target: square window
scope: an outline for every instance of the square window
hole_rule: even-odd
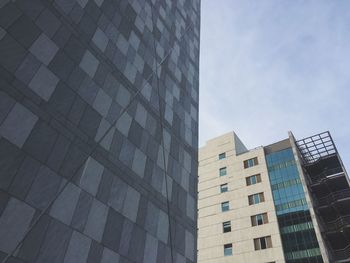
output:
[[[248,196],[248,199],[249,205],[257,204],[265,201],[264,198],[264,194],[262,193],[257,193],[259,194],[255,194]]]
[[[261,213],[263,214],[259,214],[252,216],[251,215],[251,220],[252,226],[256,226],[268,223],[268,218],[267,213]]]
[[[254,239],[254,246],[255,250],[260,250],[270,248],[272,247],[272,243],[271,236],[265,236],[267,237],[263,237]]]
[[[225,244],[224,247],[224,256],[231,256],[232,254],[232,244]]]
[[[231,222],[229,221],[225,221],[227,222],[223,222],[223,233],[231,232]]]
[[[261,175],[259,174],[257,174],[246,178],[247,182],[247,185],[254,185],[252,184],[260,183],[261,181]]]
[[[220,192],[223,193],[228,191],[228,184],[227,183],[225,184],[220,185]]]
[[[227,158],[226,157],[226,153],[220,153],[219,156],[219,160]]]
[[[252,167],[256,165],[258,165],[258,159],[259,158],[255,157],[244,161],[244,168],[247,168]]]
[[[227,170],[226,167],[222,167],[221,169],[220,167],[219,174],[221,176],[225,176],[227,174]]]
[[[229,211],[230,207],[229,209],[229,202],[228,201],[226,202],[221,203],[221,208],[222,212],[224,212]]]

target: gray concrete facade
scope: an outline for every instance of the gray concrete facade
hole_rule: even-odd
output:
[[[0,2],[0,262],[75,262],[124,263],[128,262],[185,263],[196,262],[197,208],[198,91],[200,0],[6,0]]]

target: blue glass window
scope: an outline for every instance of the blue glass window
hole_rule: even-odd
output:
[[[260,214],[256,216],[258,226],[259,225],[263,224],[263,218],[262,214]]]
[[[221,208],[222,212],[224,212],[229,211],[230,207],[229,209],[229,202],[227,201],[222,203],[221,204]]]
[[[261,175],[259,174],[257,174],[252,176],[246,177],[246,182],[247,186],[252,185],[258,183],[262,182],[261,181]]]
[[[295,258],[301,261],[323,262],[322,257],[320,256],[318,244],[314,229],[313,230],[311,217],[305,197],[299,174],[294,157],[292,148],[287,149],[271,153],[266,156],[267,167],[270,180],[277,217],[280,228],[282,241],[286,260],[286,263],[295,262]],[[264,249],[266,246],[266,240],[257,239],[255,242],[256,249]],[[312,255],[308,251],[316,251]]]
[[[220,185],[220,192],[223,193],[228,191],[228,184],[227,183],[225,184]]]
[[[261,213],[263,214],[259,214],[252,216],[251,215],[251,220],[252,226],[256,226],[268,223],[268,218],[267,213]]]
[[[223,167],[219,169],[219,175],[221,176],[225,176],[227,174],[227,170],[226,167]]]
[[[223,222],[223,233],[231,232],[231,222],[229,221],[225,221],[227,222]]]
[[[258,159],[259,158],[255,157],[244,161],[244,168],[247,168],[252,167],[256,165],[258,165]]]
[[[219,160],[227,158],[226,157],[226,153],[220,153],[219,156]]]
[[[249,205],[257,204],[263,202],[264,202],[264,194],[262,193],[258,193],[256,194],[255,194],[248,196]]]
[[[255,204],[260,203],[260,196],[256,194],[254,196],[254,202]]]
[[[224,247],[224,256],[231,256],[233,251],[232,250],[232,244],[225,244]]]
[[[251,184],[256,184],[257,182],[256,178],[257,177],[253,176],[251,178]]]

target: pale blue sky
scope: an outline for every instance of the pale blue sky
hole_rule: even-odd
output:
[[[329,130],[333,137],[348,171],[350,171],[350,1],[312,0],[307,1],[299,0],[202,0],[201,27],[200,88],[200,146],[204,145],[206,140],[230,131],[234,130],[248,148],[264,145],[286,138],[288,130],[292,130],[296,138],[301,138]]]

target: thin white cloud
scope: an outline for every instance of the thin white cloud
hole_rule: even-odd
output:
[[[202,6],[200,84],[200,145],[204,144],[206,140],[234,129],[249,148],[261,145],[265,145],[287,137],[287,130],[292,130],[297,138],[301,138],[330,129],[346,166],[350,168],[350,126],[349,122],[350,78],[350,15],[347,11],[350,7],[350,1],[306,1],[300,0],[292,1],[202,0]]]

